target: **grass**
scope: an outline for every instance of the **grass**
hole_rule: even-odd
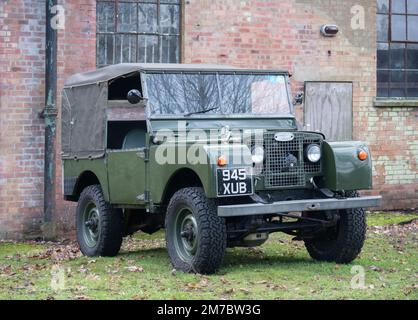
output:
[[[416,230],[392,225],[418,218],[418,214],[379,213],[368,215],[369,232],[363,251],[358,259],[351,265],[316,262],[309,257],[302,243],[292,241],[290,237],[283,234],[275,234],[260,248],[242,248],[228,249],[223,266],[217,274],[209,276],[186,274],[172,270],[166,250],[163,233],[160,232],[152,236],[140,235],[125,241],[121,253],[115,258],[91,258],[81,256],[73,245],[13,243],[0,243],[0,299],[418,299],[418,293],[418,244]],[[353,289],[350,284],[357,268],[364,268],[365,279],[364,288]]]

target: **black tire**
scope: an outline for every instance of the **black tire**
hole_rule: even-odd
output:
[[[112,209],[110,205],[105,200],[100,185],[92,185],[85,188],[80,195],[76,212],[76,225],[77,239],[81,252],[87,256],[114,256],[118,254],[122,243],[123,225],[123,217],[121,211]],[[90,223],[90,227],[86,225],[86,222]]]
[[[310,256],[314,259],[320,261],[331,261],[344,264],[352,262],[358,255],[360,253],[363,246],[366,235],[366,215],[364,209],[360,208],[356,209],[339,210],[333,214],[339,214],[339,219],[336,227],[329,230],[324,234],[313,239],[304,239],[305,245]],[[351,192],[344,195],[348,197],[358,197],[358,192]]]
[[[202,188],[185,188],[178,191],[173,195],[168,206],[165,222],[167,248],[172,264],[174,268],[186,272],[192,272],[204,274],[211,274],[217,271],[221,264],[225,253],[227,240],[226,225],[224,219],[217,216],[217,208],[214,200],[207,199]],[[188,236],[180,235],[188,231]]]

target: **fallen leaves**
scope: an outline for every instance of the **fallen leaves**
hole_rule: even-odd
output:
[[[235,289],[233,288],[229,288],[225,290],[224,289],[223,294],[231,294],[235,292]]]
[[[82,255],[77,244],[72,242],[68,244],[56,244],[41,252],[29,256],[29,258],[34,259],[46,260],[59,261],[66,261],[73,260],[82,256]]]
[[[99,281],[101,279],[99,275],[95,274],[88,274],[85,279],[87,280],[94,281]]]
[[[142,267],[138,266],[129,266],[124,268],[126,269],[126,270],[130,272],[144,272],[144,269]]]
[[[372,271],[381,272],[383,271],[383,269],[377,266],[376,266],[373,265],[369,267]]]
[[[220,280],[223,284],[228,284],[231,282],[229,281],[226,279],[224,278],[226,277],[221,277]]]
[[[13,272],[12,267],[11,265],[0,265],[0,275],[3,276],[10,276],[15,274],[15,272]]]
[[[252,292],[246,288],[240,288],[239,290],[245,294],[248,295]]]

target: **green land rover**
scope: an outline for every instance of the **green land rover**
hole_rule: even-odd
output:
[[[366,225],[364,208],[379,205],[380,197],[360,197],[357,190],[372,188],[372,169],[370,152],[365,143],[356,141],[328,142],[320,132],[300,131],[293,115],[293,106],[289,88],[289,75],[286,71],[247,70],[227,66],[174,64],[119,64],[72,76],[66,82],[63,92],[62,117],[63,194],[66,200],[78,202],[75,216],[78,242],[82,253],[89,256],[115,256],[120,249],[123,237],[141,231],[151,234],[164,227],[168,252],[174,268],[188,272],[213,273],[220,267],[227,247],[262,245],[271,233],[280,231],[294,236],[294,240],[304,241],[310,256],[317,260],[349,263],[360,253],[365,237]]]

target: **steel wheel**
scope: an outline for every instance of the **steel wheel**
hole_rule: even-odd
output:
[[[76,213],[76,231],[77,239],[81,252],[87,256],[115,256],[119,251],[122,241],[124,220],[123,222],[123,213],[119,210],[111,208],[104,198],[100,185],[92,185],[85,188],[79,198]]]
[[[178,190],[172,197],[168,206],[165,222],[167,250],[174,268],[182,271],[209,274],[216,272],[222,262],[226,247],[227,234],[225,222],[222,218],[217,216],[217,210],[215,201],[207,198],[202,188],[193,187]]]
[[[82,227],[83,237],[85,242],[87,246],[91,248],[95,247],[99,240],[100,232],[100,217],[99,210],[93,202],[89,202],[84,211],[82,223]]]
[[[179,211],[175,220],[175,234],[174,232],[175,241],[174,241],[176,250],[179,256],[185,261],[191,261],[195,255],[197,250],[198,244],[198,228],[197,224],[196,219],[193,215],[190,209],[186,208],[181,208]]]

